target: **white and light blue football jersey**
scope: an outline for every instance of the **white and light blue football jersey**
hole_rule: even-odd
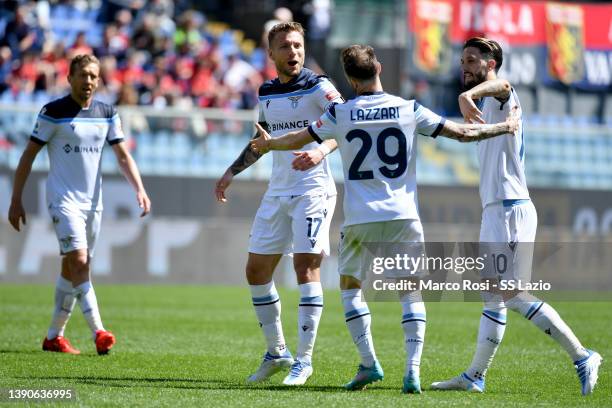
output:
[[[309,131],[314,139],[320,143],[325,139],[336,139],[342,159],[345,183],[344,212],[346,226],[358,224],[405,219],[419,219],[416,179],[416,133],[435,138],[443,128],[445,119],[423,107],[413,100],[407,100],[381,92],[370,94],[365,94],[341,104],[333,104],[318,121],[309,127]]]
[[[286,83],[282,83],[277,79],[268,81],[261,86],[259,92],[259,123],[267,126],[268,132],[272,138],[278,137],[292,131],[300,130],[317,120],[331,103],[343,101],[340,94],[331,82],[326,77],[316,75],[305,67],[296,78]],[[336,194],[336,190],[327,158],[307,171],[293,170],[291,164],[295,157],[291,151],[273,151],[273,167],[266,196],[284,196]],[[314,142],[303,147],[302,151],[314,148],[318,145]]]
[[[101,156],[105,141],[112,145],[123,141],[124,137],[119,117],[114,107],[94,100],[88,109],[84,109],[69,95],[44,105],[39,114],[30,140],[41,145],[47,145],[50,167],[46,188],[47,204],[52,207],[67,207],[85,210],[102,210],[101,169]]]
[[[490,204],[506,200],[529,199],[529,194],[526,183],[524,157],[525,159],[525,144],[523,132],[522,116],[516,134],[503,135],[478,142],[478,154],[480,169],[480,183],[479,190],[483,208]],[[492,124],[505,121],[509,113],[517,105],[519,109],[519,115],[522,115],[519,99],[513,88],[507,101],[501,102],[493,97],[486,97],[481,99],[478,104],[486,123]]]

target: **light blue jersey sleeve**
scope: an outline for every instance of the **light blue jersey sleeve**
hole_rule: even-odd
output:
[[[322,78],[318,86],[317,85],[316,96],[316,100],[322,111],[326,111],[331,106],[335,103],[343,103],[344,101],[340,93],[331,82],[328,78]]]
[[[111,145],[119,143],[123,141],[125,137],[124,133],[122,129],[121,122],[120,118],[115,108],[113,108],[112,115],[110,122],[109,130],[107,136],[107,142]]]
[[[46,107],[43,107],[39,114],[34,128],[31,135],[30,139],[36,143],[41,145],[45,145],[52,138],[55,133],[56,127],[56,121],[50,117],[45,115],[46,111]]]
[[[419,104],[418,102],[414,101],[414,112],[416,125],[415,132],[425,136],[430,136],[434,138],[438,136],[442,129],[446,120],[446,119]]]
[[[334,139],[338,136],[336,134],[337,122],[335,109],[336,103],[333,103],[323,114],[317,121],[309,126],[308,130],[313,139],[319,143],[323,143],[323,140],[330,139]]]

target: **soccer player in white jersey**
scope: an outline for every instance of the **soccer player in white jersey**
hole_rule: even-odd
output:
[[[370,330],[371,317],[367,304],[362,298],[361,287],[368,265],[361,265],[362,242],[422,243],[424,239],[417,204],[416,175],[416,134],[434,137],[442,135],[463,141],[474,141],[513,131],[517,122],[511,118],[506,122],[494,125],[456,124],[437,115],[413,100],[407,100],[384,93],[380,81],[381,66],[370,46],[354,45],[342,51],[342,62],[347,79],[358,96],[342,104],[333,104],[318,121],[304,129],[273,139],[257,124],[261,136],[251,142],[252,148],[263,153],[269,150],[292,150],[314,141],[336,140],[343,162],[345,185],[344,211],[345,217],[339,255],[339,273],[346,324],[361,357],[358,374],[344,387],[349,390],[358,390],[383,378],[383,371],[376,357]],[[420,291],[401,292],[402,320],[407,355],[403,387],[403,393],[421,393],[419,369],[425,332],[426,314]]]
[[[266,380],[279,371],[290,368],[289,373],[282,382],[287,385],[303,385],[312,373],[312,354],[323,305],[323,295],[320,279],[320,265],[324,254],[329,254],[329,227],[335,207],[336,191],[328,162],[323,158],[337,147],[333,140],[320,146],[312,145],[308,150],[293,154],[289,152],[277,152],[273,158],[273,167],[270,182],[254,220],[251,232],[246,273],[256,314],[267,343],[267,349],[260,367],[247,381],[257,382]],[[278,77],[263,84],[259,90],[259,123],[276,136],[292,129],[300,129],[317,120],[330,103],[342,101],[340,94],[328,79],[304,68],[304,31],[299,23],[281,23],[273,27],[269,34],[269,56],[274,61]],[[281,320],[281,304],[273,279],[273,273],[282,255],[292,253],[300,294],[300,302],[298,306],[298,336],[297,353],[295,361],[285,344]],[[256,161],[260,157],[247,146],[240,156],[217,182],[216,193],[218,201],[226,201],[225,191],[235,176]]]
[[[53,318],[43,345],[43,350],[75,354],[80,354],[64,336],[65,328],[77,301],[91,330],[98,354],[107,354],[116,341],[114,335],[103,326],[94,289],[90,278],[90,261],[93,256],[99,231],[102,211],[101,170],[101,154],[105,143],[111,145],[123,173],[135,190],[138,204],[143,209],[142,217],[149,212],[151,204],[143,185],[138,169],[126,147],[119,117],[114,107],[92,99],[99,82],[100,62],[92,55],[78,55],[71,61],[68,78],[71,88],[71,93],[44,106],[38,116],[36,125],[16,170],[8,221],[19,232],[21,222],[26,223],[26,213],[22,204],[22,193],[33,162],[40,151],[46,144],[50,163],[50,168],[46,186],[46,194],[48,209],[59,243],[60,253],[62,257],[61,272],[56,284]]]
[[[530,275],[532,257],[537,225],[537,214],[528,192],[525,177],[525,143],[521,119],[517,138],[508,135],[480,142],[478,148],[480,167],[480,193],[483,209],[480,234],[480,241],[485,248],[503,249],[504,262],[500,262],[493,274],[496,278],[517,281]],[[574,362],[581,384],[582,395],[590,394],[597,381],[598,368],[602,359],[598,353],[584,348],[572,331],[553,307],[527,292],[511,291],[483,292],[484,305],[480,323],[476,350],[470,367],[460,375],[449,380],[433,383],[431,388],[443,390],[466,390],[474,392],[483,392],[485,388],[485,376],[505,332],[507,308],[511,309],[529,320],[563,347]],[[507,80],[497,78],[497,73],[503,62],[503,51],[497,42],[482,37],[474,37],[465,42],[463,49],[462,64],[464,84],[469,89],[460,95],[459,102],[464,119],[469,123],[495,123],[516,106],[520,113],[520,103],[516,93]]]

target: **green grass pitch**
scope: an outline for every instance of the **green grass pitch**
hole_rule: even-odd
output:
[[[244,380],[258,365],[264,351],[264,341],[257,324],[246,287],[96,285],[104,325],[116,334],[118,342],[109,356],[98,356],[78,306],[65,334],[83,353],[79,356],[44,353],[40,348],[50,319],[53,291],[51,285],[24,285],[2,284],[0,288],[0,388],[43,389],[68,387],[77,391],[77,406],[138,406],[215,407],[219,406],[310,407],[422,406],[556,406],[612,406],[612,365],[605,360],[612,357],[612,303],[553,303],[586,346],[598,350],[604,358],[598,386],[592,396],[582,398],[578,380],[571,363],[562,349],[524,319],[510,311],[505,339],[487,376],[487,393],[479,395],[456,392],[437,392],[428,390],[429,383],[458,374],[469,364],[474,347],[481,306],[477,303],[427,303],[428,322],[421,377],[424,393],[420,395],[400,394],[404,363],[403,337],[400,325],[400,309],[397,303],[371,303],[374,341],[386,378],[361,392],[344,392],[340,386],[354,375],[358,362],[358,356],[344,323],[339,292],[325,292],[325,306],[314,355],[314,373],[305,387],[288,388],[281,385],[281,373],[265,385],[247,386]],[[281,290],[285,335],[290,349],[295,352],[298,291]]]

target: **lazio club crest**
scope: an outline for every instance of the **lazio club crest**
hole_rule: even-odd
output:
[[[297,109],[298,105],[298,101],[303,97],[301,96],[291,96],[287,98],[290,100],[291,100],[291,106],[293,109]]]
[[[546,7],[546,20],[547,58],[548,72],[551,77],[560,81],[568,85],[581,79],[584,74],[584,22],[583,11],[579,6],[554,3],[548,3]]]
[[[415,7],[413,60],[416,66],[420,69],[430,74],[445,74],[449,72],[451,67],[452,50],[450,40],[450,25],[452,18],[452,3],[432,0],[417,0],[413,3]]]

